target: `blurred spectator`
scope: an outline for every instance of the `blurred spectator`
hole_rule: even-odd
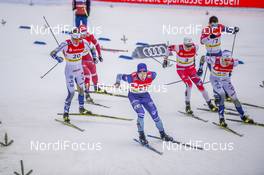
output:
[[[72,3],[73,11],[75,11],[75,26],[79,28],[80,25],[83,24],[87,27],[88,17],[90,13],[90,0],[73,0]]]

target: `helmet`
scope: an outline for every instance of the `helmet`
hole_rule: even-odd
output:
[[[80,35],[79,30],[77,27],[73,27],[71,33],[70,34],[73,40],[74,39],[80,39]]]
[[[193,43],[191,38],[189,37],[184,37],[184,45],[188,47],[192,46]]]
[[[81,24],[79,28],[81,34],[86,34],[87,33],[87,29],[86,25]]]
[[[222,57],[225,58],[231,58],[232,53],[230,53],[232,52],[228,50],[224,50],[222,53]]]
[[[215,16],[211,16],[209,19],[209,24],[216,23],[218,23],[218,18]]]
[[[137,72],[147,72],[147,65],[145,63],[141,63],[137,65]]]

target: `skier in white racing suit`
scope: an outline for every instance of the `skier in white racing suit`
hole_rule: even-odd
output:
[[[72,99],[74,95],[75,89],[74,83],[76,83],[79,90],[78,100],[79,102],[79,112],[82,114],[86,114],[91,113],[91,112],[85,109],[84,106],[84,76],[82,64],[82,56],[87,54],[87,52],[91,52],[91,56],[92,55],[94,60],[97,59],[95,50],[86,40],[82,40],[78,28],[73,28],[72,32],[71,33],[71,39],[66,40],[66,41],[61,43],[57,48],[50,53],[51,57],[58,61],[60,64],[64,60],[66,61],[65,72],[66,84],[68,92],[67,99],[66,97],[64,108],[64,112],[63,117],[65,122],[70,122],[69,116],[69,112],[71,104]],[[64,59],[56,55],[61,51],[62,51],[64,55]]]

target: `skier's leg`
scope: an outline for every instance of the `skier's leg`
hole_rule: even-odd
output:
[[[76,15],[75,18],[75,23],[76,27],[80,28],[79,27],[81,22],[81,17],[78,15]]]
[[[220,120],[220,125],[224,126],[225,127],[228,125],[225,122],[224,115],[225,105],[224,107],[225,97],[225,92],[223,86],[223,85],[220,79],[212,76],[210,78],[210,81],[212,85],[214,91],[217,96],[217,97],[219,100],[219,107],[218,112]]]
[[[159,116],[158,113],[157,109],[154,103],[149,94],[148,94],[146,98],[144,100],[143,104],[144,108],[148,111],[154,121],[156,126],[159,131],[161,138],[166,141],[173,141],[173,138],[165,133],[162,121]]]
[[[91,73],[92,81],[95,86],[97,86],[98,82],[98,77],[96,68],[96,64],[95,64],[91,62],[89,65],[89,69]]]
[[[188,70],[177,70],[177,72],[180,77],[185,84],[186,86],[185,95],[186,111],[186,112],[191,114],[192,113],[193,113],[191,109],[190,102],[191,95],[192,83],[186,71]]]
[[[72,72],[66,67],[65,70],[66,88],[67,87],[68,94],[65,100],[64,109],[64,115],[63,113],[64,121],[66,122],[70,122],[69,117],[69,112],[72,100],[75,92],[74,83],[74,76]]]
[[[235,106],[235,107],[240,115],[241,119],[245,121],[247,119],[251,121],[249,122],[253,122],[253,120],[246,116],[245,113],[245,112],[238,98],[237,97],[236,92],[233,85],[232,86],[231,80],[232,79],[229,78],[225,79],[224,83],[224,87],[225,91],[232,100]]]
[[[189,75],[192,81],[196,86],[201,93],[206,102],[207,103],[210,110],[216,112],[218,110],[216,106],[213,105],[210,99],[207,91],[204,87],[203,83],[201,79],[197,74],[197,72],[195,68],[192,68],[190,71],[190,75]]]
[[[86,110],[84,107],[84,75],[82,67],[81,66],[80,70],[75,72],[76,73],[76,77],[75,79],[76,83],[80,90],[79,91],[78,99],[79,103],[79,110],[81,114],[86,114],[90,112],[91,111]]]
[[[89,62],[85,61],[82,62],[84,74],[85,84],[85,91],[87,91],[88,93],[90,86],[90,81],[91,73],[89,69]]]
[[[149,95],[148,98],[147,96],[145,100],[144,98],[144,102],[143,104],[144,108],[148,111],[152,118],[155,123],[156,126],[159,131],[160,132],[164,131],[163,124],[158,114],[158,112],[156,107],[153,101]]]
[[[129,97],[130,102],[134,110],[137,114],[138,118],[137,119],[137,123],[138,131],[141,132],[141,131],[144,132],[144,118],[145,112],[140,101],[141,100],[139,100],[133,95],[129,93],[128,97]]]

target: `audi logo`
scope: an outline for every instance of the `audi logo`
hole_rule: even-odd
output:
[[[165,56],[167,51],[167,50],[166,46],[162,45],[159,45],[155,46],[147,47],[143,48],[143,54],[147,57],[152,57]]]

